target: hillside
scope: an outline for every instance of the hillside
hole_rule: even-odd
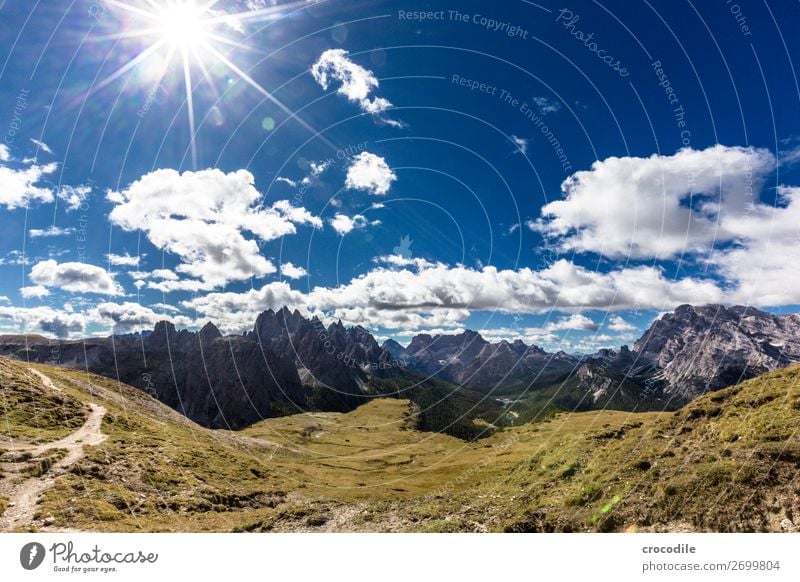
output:
[[[800,457],[800,368],[787,368],[702,397],[675,413],[596,411],[557,414],[545,421],[507,428],[474,442],[417,429],[420,410],[406,399],[375,399],[349,413],[307,413],[268,419],[239,432],[205,429],[140,391],[104,378],[64,368],[28,364],[0,358],[0,510],[6,510],[0,521],[3,530],[185,531],[656,531],[792,531],[800,510],[800,484],[795,481]]]

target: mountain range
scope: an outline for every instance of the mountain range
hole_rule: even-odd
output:
[[[140,388],[204,427],[240,429],[267,418],[307,411],[347,412],[377,396],[406,397],[420,407],[423,427],[469,438],[490,433],[494,428],[565,410],[617,409],[622,410],[674,410],[700,395],[800,361],[800,315],[773,315],[747,306],[682,306],[659,317],[631,348],[605,349],[590,355],[550,353],[521,341],[491,343],[473,330],[454,335],[416,335],[406,348],[391,339],[381,344],[362,326],[346,328],[340,321],[329,325],[286,308],[262,312],[250,332],[225,336],[210,322],[197,332],[178,330],[169,321],[160,321],[150,333],[71,340],[55,340],[34,336],[0,336],[0,354],[24,361],[59,365],[91,372]]]

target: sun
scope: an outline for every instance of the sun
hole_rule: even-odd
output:
[[[244,24],[275,20],[282,15],[302,10],[309,0],[293,0],[281,5],[230,13],[219,7],[221,0],[103,0],[104,4],[113,12],[122,31],[98,36],[94,41],[101,42],[129,39],[138,39],[142,45],[119,68],[92,86],[85,94],[84,99],[138,67],[146,67],[159,60],[160,78],[155,81],[156,85],[160,83],[173,62],[182,70],[185,90],[185,103],[193,168],[197,166],[197,153],[195,141],[195,118],[193,94],[197,77],[203,79],[219,99],[209,66],[215,64],[224,66],[299,124],[314,135],[319,137],[319,132],[258,83],[227,54],[238,51],[259,52],[255,48],[230,37],[232,33],[244,35]],[[332,148],[337,147],[322,135],[319,139]]]
[[[194,49],[200,46],[208,39],[208,17],[203,14],[203,8],[198,6],[191,2],[184,2],[178,4],[168,5],[160,9],[158,15],[159,31],[163,39],[173,47],[181,49]]]

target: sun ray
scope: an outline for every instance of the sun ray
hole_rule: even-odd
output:
[[[129,61],[89,90],[83,97],[87,97],[100,90],[136,67],[144,64],[147,59],[166,47],[168,51],[166,60],[160,60],[164,68],[160,75],[162,80],[174,59],[179,61],[182,69],[192,165],[196,170],[198,162],[196,135],[195,105],[192,67],[196,66],[202,74],[202,78],[218,100],[220,96],[208,65],[210,59],[221,63],[270,102],[332,149],[336,149],[335,145],[256,81],[230,58],[216,48],[222,46],[263,55],[264,51],[221,34],[218,29],[222,24],[241,32],[239,24],[276,18],[291,10],[307,5],[306,1],[295,1],[278,6],[229,14],[216,8],[219,0],[144,0],[144,6],[138,6],[119,0],[105,0],[108,7],[117,9],[126,15],[126,20],[140,18],[147,20],[147,25],[92,38],[92,42],[145,39],[155,37],[151,44],[144,48]]]
[[[213,34],[208,34],[207,38],[221,43],[230,46],[241,49],[246,51],[264,55],[266,52],[251,46],[246,45],[219,35]]]
[[[159,41],[143,51],[133,59],[112,73],[97,84],[92,86],[85,94],[81,96],[81,100],[86,98],[94,94],[120,77],[144,61],[151,55],[159,50],[164,45],[163,41]]]
[[[191,155],[192,159],[192,169],[197,170],[197,156],[195,136],[195,126],[194,111],[193,96],[191,78],[191,73],[187,53],[187,49],[183,46],[182,53],[186,98],[189,126]]]
[[[198,47],[194,47],[192,50],[192,54],[202,73],[204,78],[208,84],[214,94],[215,100],[219,100],[220,94],[216,87],[213,79],[209,71],[204,62],[200,57],[197,51]]]
[[[139,38],[158,35],[161,32],[159,28],[148,28],[146,29],[142,29],[97,36],[93,36],[88,41],[94,43],[115,40],[119,40]]]
[[[143,17],[153,20],[158,20],[158,15],[156,14],[117,0],[106,0],[106,4],[113,7],[119,8],[123,10],[131,12]]]
[[[283,14],[288,10],[308,6],[307,0],[300,0],[293,2],[284,4],[277,6],[233,14],[214,16],[208,19],[209,24],[216,24],[223,23],[227,20],[233,20],[237,22],[242,22],[254,20],[274,18]]]
[[[310,125],[293,112],[278,99],[260,85],[221,53],[209,45],[204,46],[209,51],[239,76],[243,80],[254,88],[265,97],[278,107],[291,118],[293,117],[306,129],[311,132],[322,141],[334,149],[336,149],[335,145],[322,135]]]

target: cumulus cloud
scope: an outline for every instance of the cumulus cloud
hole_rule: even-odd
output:
[[[629,323],[623,318],[617,315],[614,315],[609,318],[609,322],[608,329],[619,332],[626,332],[635,331],[637,328],[633,325]]]
[[[20,292],[23,298],[27,299],[36,298],[40,298],[45,297],[50,295],[49,291],[46,287],[39,285],[34,286],[27,286],[20,288]]]
[[[546,333],[567,329],[593,330],[597,325],[578,312],[589,309],[667,309],[683,303],[718,303],[725,295],[713,282],[690,278],[672,281],[660,270],[651,266],[630,268],[604,273],[591,271],[561,259],[547,269],[536,271],[527,268],[516,270],[499,270],[494,267],[475,269],[425,261],[401,268],[378,267],[342,285],[332,288],[316,287],[306,294],[275,283],[243,293],[210,294],[183,304],[214,320],[225,320],[230,329],[242,324],[246,330],[260,310],[288,305],[306,312],[374,328],[395,329],[416,329],[422,327],[452,327],[461,325],[475,311],[497,310],[507,313],[539,313],[555,309],[575,313],[551,324]]]
[[[89,312],[89,318],[101,324],[112,325],[111,332],[115,334],[128,333],[152,329],[158,321],[165,319],[165,316],[154,311],[148,307],[136,303],[126,302],[120,304],[109,302],[103,302]],[[168,318],[177,326],[182,327],[192,326],[194,322],[189,317],[172,315]]]
[[[304,208],[294,206],[284,199],[266,207],[260,203],[262,196],[255,188],[253,175],[244,169],[226,174],[216,168],[201,171],[179,173],[173,170],[157,170],[146,175],[123,191],[110,193],[107,198],[116,205],[109,215],[111,222],[128,231],[141,230],[155,247],[176,254],[182,261],[176,268],[177,272],[193,278],[170,284],[165,290],[192,290],[209,289],[255,276],[263,276],[276,272],[274,264],[260,253],[257,240],[266,241],[297,233],[296,225],[310,225],[317,228],[322,227],[322,221]]]
[[[307,271],[303,268],[299,266],[296,266],[290,262],[285,262],[281,264],[280,272],[283,276],[291,279],[297,279],[307,276]]]
[[[132,256],[127,253],[123,255],[113,254],[107,254],[106,256],[108,261],[110,265],[115,266],[129,266],[138,267],[141,260],[141,256]]]
[[[155,269],[149,274],[154,278],[164,280],[169,280],[174,281],[179,280],[179,276],[171,270],[167,269]]]
[[[548,323],[545,328],[549,331],[577,330],[582,331],[596,331],[600,328],[593,320],[588,317],[578,313],[575,313],[566,318],[562,318],[556,321]]]
[[[111,274],[97,266],[79,262],[58,263],[54,260],[39,261],[33,266],[29,275],[30,280],[38,285],[55,288],[74,293],[89,293],[111,295],[123,295],[122,289]]]
[[[11,156],[9,148],[4,144],[0,144],[0,162],[6,162],[11,160]]]
[[[225,333],[241,332],[252,328],[257,315],[267,309],[278,309],[286,305],[302,308],[307,315],[304,306],[304,296],[301,292],[292,290],[286,282],[273,282],[263,286],[259,289],[252,289],[239,293],[234,292],[210,293],[182,303],[185,308],[194,310],[205,318],[211,320]]]
[[[40,185],[40,181],[45,177],[55,172],[58,166],[54,163],[39,165],[34,160],[17,168],[12,168],[6,165],[0,165],[0,206],[4,206],[10,210],[17,208],[24,207],[33,202],[52,202],[55,196],[51,189]],[[10,152],[5,146],[0,155],[0,161],[7,162],[11,160]]]
[[[380,115],[393,106],[386,98],[376,97],[370,97],[371,92],[379,87],[379,81],[371,71],[353,62],[347,57],[348,52],[342,49],[330,49],[323,52],[311,68],[312,75],[315,80],[325,91],[333,81],[340,83],[337,93],[345,96],[350,102],[357,103],[362,111],[372,114],[383,122],[396,127],[403,127],[404,123],[386,118]]]
[[[577,172],[561,185],[566,199],[549,203],[542,210],[543,218],[528,224],[533,230],[541,232],[558,251],[596,252],[612,259],[671,259],[681,255],[691,260],[703,261],[709,268],[709,275],[715,277],[726,290],[722,301],[767,307],[800,304],[800,274],[794,266],[800,259],[800,187],[782,185],[769,193],[770,203],[763,202],[762,188],[767,177],[778,165],[775,157],[769,150],[717,145],[703,150],[684,149],[671,156],[654,155],[648,158],[612,158],[594,163],[590,171]]]
[[[69,235],[74,233],[75,229],[71,227],[64,228],[53,225],[45,229],[30,229],[29,232],[30,237],[34,238],[49,237],[55,237]]]
[[[733,284],[730,294],[731,302],[765,306],[795,305],[800,303],[800,273],[796,267],[800,259],[800,187],[781,187],[777,189],[778,205],[755,204],[748,214],[727,221],[726,227],[738,234],[735,243],[710,255],[708,261],[724,279]]]
[[[85,316],[81,314],[55,310],[49,307],[37,307],[29,308],[6,306],[0,306],[0,330],[9,333],[42,333],[55,336],[59,338],[68,338],[71,334],[82,335],[85,331],[87,323]]]
[[[75,187],[67,185],[60,188],[57,194],[58,199],[62,200],[65,204],[67,211],[78,210],[91,193],[91,187],[86,185],[74,186]]]
[[[329,222],[334,229],[339,235],[344,236],[352,231],[364,228],[368,225],[378,225],[382,223],[378,220],[370,221],[364,216],[359,214],[350,217],[341,213],[337,213],[333,218],[329,219]]]
[[[386,195],[392,183],[397,177],[383,158],[369,152],[362,152],[353,158],[347,170],[345,185],[348,188],[366,191],[373,195]]]
[[[775,158],[768,150],[717,145],[704,150],[684,149],[671,156],[653,155],[648,158],[614,157],[595,162],[590,170],[576,172],[561,185],[565,199],[549,203],[542,208],[542,218],[532,226],[547,237],[562,251],[594,252],[611,258],[668,259],[681,254],[707,251],[712,245],[736,240],[754,223],[748,219],[757,198],[765,177],[775,166]]]

